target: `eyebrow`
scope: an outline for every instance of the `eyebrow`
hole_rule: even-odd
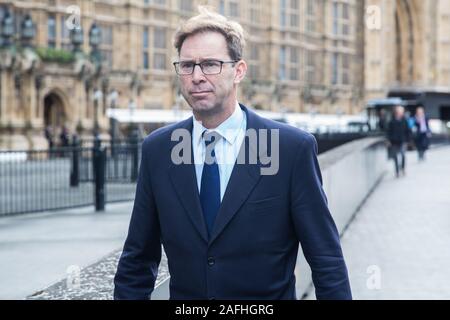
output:
[[[207,57],[209,58],[205,58],[199,59],[200,62],[210,60],[214,60],[225,61],[228,59],[219,58]],[[195,62],[195,60],[194,59],[190,59],[189,61],[189,59],[183,60],[185,59],[180,59],[179,62]]]

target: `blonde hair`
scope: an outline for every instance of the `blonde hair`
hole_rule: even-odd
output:
[[[200,13],[181,24],[175,33],[173,43],[179,54],[183,43],[188,37],[199,33],[208,32],[217,32],[221,34],[225,37],[227,43],[228,53],[231,59],[237,61],[242,59],[243,51],[245,46],[244,31],[242,26],[236,21],[229,20],[224,16],[210,10],[206,7],[199,5],[198,9]]]

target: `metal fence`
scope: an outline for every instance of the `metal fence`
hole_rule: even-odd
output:
[[[95,205],[98,210],[102,210],[106,202],[115,202],[133,200],[140,159],[140,142],[136,140],[131,140],[118,143],[104,143],[100,141],[91,147],[83,147],[80,142],[74,140],[74,145],[69,147],[35,151],[0,151],[0,215],[4,215],[79,207],[80,206]]]

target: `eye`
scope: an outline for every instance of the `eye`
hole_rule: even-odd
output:
[[[180,68],[184,69],[188,69],[192,68],[193,64],[193,62],[180,62]]]
[[[205,67],[215,67],[219,65],[219,62],[212,60],[211,61],[207,60],[209,61],[205,61],[201,64]]]

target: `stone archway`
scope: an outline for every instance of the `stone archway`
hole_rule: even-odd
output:
[[[396,67],[395,72],[395,79],[400,86],[411,86],[420,82],[422,76],[420,70],[423,65],[421,49],[422,51],[421,18],[419,4],[414,0],[396,0],[395,15],[395,63]]]
[[[54,131],[60,128],[66,124],[67,120],[66,107],[65,107],[63,98],[57,93],[52,91],[47,94],[44,97],[43,103],[44,107],[44,123],[45,127],[51,127]]]

